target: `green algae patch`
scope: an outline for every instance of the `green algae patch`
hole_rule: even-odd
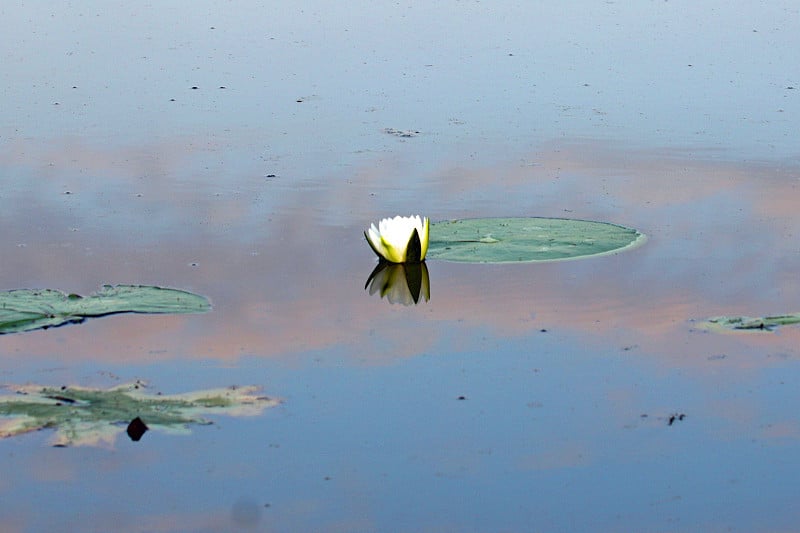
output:
[[[614,253],[637,246],[646,240],[645,235],[634,229],[609,223],[571,219],[535,218],[479,218],[437,222],[431,224],[427,258],[458,262],[487,263],[541,262],[571,260]]]
[[[66,293],[52,289],[21,289],[0,292],[0,334],[16,333],[82,322],[87,318],[122,313],[150,313],[165,314],[204,313],[211,309],[210,303],[205,297],[181,290],[154,286],[132,285],[105,285],[97,292],[87,297]]]
[[[699,323],[699,327],[706,330],[720,332],[754,332],[773,331],[781,326],[787,325],[791,325],[800,323],[800,313],[789,314],[760,317],[734,316],[725,316],[713,317]]]
[[[279,400],[257,394],[257,388],[252,386],[204,390],[173,395],[147,393],[145,383],[138,381],[106,389],[75,387],[51,387],[39,385],[28,385],[5,388],[13,390],[13,394],[0,394],[0,439],[44,429],[55,429],[55,434],[50,442],[55,446],[90,446],[113,445],[118,435],[125,431],[133,441],[138,441],[146,430],[152,429],[176,433],[189,433],[189,425],[207,425],[213,423],[205,417],[211,415],[244,416],[255,416],[279,404]]]

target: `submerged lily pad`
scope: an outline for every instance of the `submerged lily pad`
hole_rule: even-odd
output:
[[[568,260],[617,252],[641,244],[646,237],[637,230],[609,223],[570,219],[548,218],[478,218],[431,223],[428,258],[459,262],[490,263],[534,262]]]
[[[181,290],[151,286],[129,285],[105,285],[101,290],[85,298],[75,294],[68,294],[52,289],[23,289],[0,292],[0,334],[15,333],[58,326],[70,323],[80,323],[88,317],[96,317],[120,313],[157,313],[162,314],[201,313],[209,311],[211,307],[209,301],[205,297]]]
[[[119,433],[127,432],[132,440],[138,440],[148,429],[182,433],[187,433],[189,424],[212,424],[204,415],[252,416],[259,415],[266,409],[280,404],[279,400],[254,394],[258,388],[250,386],[205,390],[175,395],[149,394],[145,392],[145,383],[137,382],[106,389],[75,387],[51,387],[39,385],[14,386],[14,395],[0,395],[0,439],[51,427],[56,431],[51,443],[56,446],[113,444]]]
[[[777,315],[761,317],[733,316],[732,317],[726,316],[713,317],[701,323],[700,327],[707,330],[724,332],[729,331],[742,331],[747,332],[768,331],[772,331],[780,326],[796,324],[800,323],[800,313]]]

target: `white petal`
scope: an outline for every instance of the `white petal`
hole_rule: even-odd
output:
[[[366,233],[367,238],[369,241],[374,251],[379,255],[385,259],[387,259],[387,251],[381,240],[380,234],[378,230],[373,223]]]
[[[403,251],[403,255],[414,227],[409,217],[403,217],[397,216],[391,219],[384,219],[380,225],[380,234],[390,245],[399,251]]]

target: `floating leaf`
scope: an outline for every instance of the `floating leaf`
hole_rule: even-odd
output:
[[[75,294],[68,294],[52,289],[23,289],[0,292],[0,334],[14,333],[58,326],[70,323],[79,323],[88,318],[120,313],[157,313],[161,314],[202,313],[210,310],[210,303],[205,297],[181,290],[151,286],[127,285],[105,285],[99,292],[85,298]]]
[[[718,332],[735,331],[753,332],[764,331],[772,331],[780,326],[796,324],[800,323],[800,313],[790,314],[761,317],[733,316],[732,317],[726,316],[713,317],[699,324],[700,328]]]
[[[484,218],[437,222],[431,224],[428,258],[461,262],[484,263],[506,263],[568,260],[617,252],[643,243],[646,237],[634,229],[608,223],[569,219],[547,218]]]
[[[204,415],[254,416],[262,413],[264,409],[279,405],[279,400],[255,394],[257,387],[236,387],[206,390],[174,395],[148,394],[144,383],[137,382],[106,389],[75,387],[52,387],[33,385],[15,387],[13,395],[0,395],[0,439],[46,428],[52,428],[57,431],[51,442],[55,446],[113,444],[118,434],[126,432],[135,442],[149,429],[185,433],[189,424],[211,424]]]

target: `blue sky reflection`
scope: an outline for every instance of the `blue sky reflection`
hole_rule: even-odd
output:
[[[108,385],[141,377],[167,393],[232,384],[256,384],[286,402],[258,420],[226,420],[184,438],[149,434],[139,443],[120,441],[113,450],[47,448],[42,434],[0,441],[3,526],[12,530],[234,530],[244,517],[272,530],[380,531],[591,530],[789,530],[798,523],[790,485],[797,476],[797,368],[800,327],[750,335],[717,335],[694,330],[692,319],[717,315],[797,312],[800,293],[797,241],[800,163],[795,134],[800,117],[800,82],[792,71],[800,44],[800,16],[792,2],[521,3],[517,2],[351,3],[347,9],[328,3],[206,2],[135,5],[118,1],[0,6],[7,46],[2,52],[0,127],[2,288],[49,287],[87,294],[104,283],[144,283],[182,287],[211,297],[215,311],[203,316],[115,316],[52,330],[0,337],[3,383]],[[567,263],[531,265],[467,265],[428,261],[430,301],[418,306],[389,305],[363,288],[376,260],[361,234],[370,222],[396,213],[432,217],[549,216],[601,220],[638,228],[650,237],[646,245],[617,255]],[[386,133],[387,128],[420,131],[407,139]],[[680,423],[666,424],[675,412],[687,414]]]

